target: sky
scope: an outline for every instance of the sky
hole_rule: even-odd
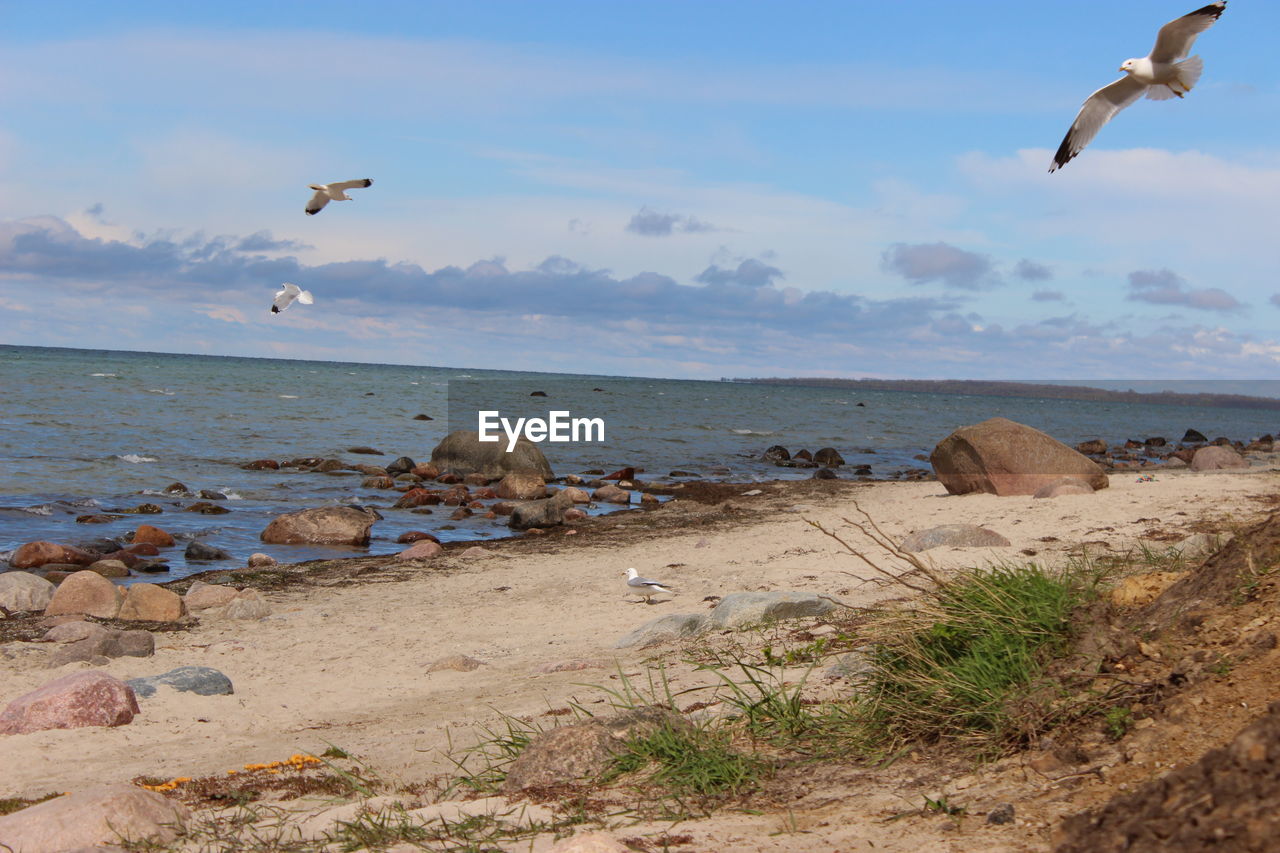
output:
[[[1272,60],[1280,3],[1237,0],[1195,44],[1206,65],[1200,83],[1184,100],[1139,102],[1120,114],[1075,161],[1049,175],[1050,160],[1085,96],[1118,77],[1122,60],[1148,53],[1160,25],[1196,7],[1180,0],[1084,0],[1071,4],[905,0],[890,3],[651,0],[644,2],[333,2],[105,3],[0,0],[0,343],[666,377],[814,376],[1017,379],[1270,379],[1280,377],[1280,71]],[[370,177],[375,183],[311,217],[302,213],[313,183]],[[270,299],[286,280],[314,292],[315,303],[271,316]]]

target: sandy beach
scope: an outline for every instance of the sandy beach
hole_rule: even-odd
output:
[[[926,556],[938,569],[1027,560],[1055,565],[1082,552],[1117,554],[1145,546],[1162,549],[1202,531],[1229,533],[1273,508],[1278,478],[1273,458],[1240,473],[1165,472],[1148,481],[1133,473],[1115,473],[1107,490],[1047,500],[987,495],[948,496],[940,483],[853,483],[842,481],[776,484],[714,504],[684,500],[582,524],[577,532],[492,543],[479,556],[453,549],[424,565],[374,557],[342,562],[360,571],[319,573],[313,580],[264,593],[273,612],[259,622],[203,618],[189,630],[158,633],[154,658],[118,657],[99,669],[125,680],[186,665],[213,666],[232,679],[233,696],[201,696],[164,689],[141,702],[142,712],[129,726],[48,731],[3,737],[5,796],[31,797],[139,777],[198,777],[335,746],[359,756],[384,779],[417,784],[450,771],[447,751],[475,741],[479,725],[497,725],[504,714],[531,720],[573,702],[606,708],[607,693],[586,684],[618,689],[620,671],[639,682],[661,661],[674,688],[687,689],[710,678],[682,661],[679,647],[615,650],[617,638],[660,614],[704,612],[707,598],[735,592],[793,590],[822,593],[857,608],[902,591],[858,580],[870,574],[858,561],[808,523],[814,520],[874,554],[874,546],[843,522],[861,508],[893,539],[939,524],[980,524],[1009,538],[1009,548],[933,548]],[[809,811],[817,837],[834,850],[854,838],[876,838],[876,849],[909,849],[910,835],[878,823],[902,780],[890,772],[879,796]],[[6,644],[0,663],[5,702],[88,663],[45,668],[53,644]],[[778,817],[736,815],[692,823],[685,830],[720,839],[696,849],[797,849],[768,840]],[[678,592],[649,607],[624,594],[623,573],[628,566],[673,585]],[[433,662],[463,654],[483,663],[474,671],[432,670]],[[1011,850],[1033,841],[1035,829],[1009,830]]]

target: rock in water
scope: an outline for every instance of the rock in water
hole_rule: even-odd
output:
[[[529,500],[538,499],[546,496],[547,491],[545,482],[539,475],[526,472],[515,472],[505,476],[497,485],[494,491],[497,497],[502,499]]]
[[[21,734],[45,730],[97,726],[113,727],[129,723],[139,711],[134,693],[124,682],[102,672],[81,671],[60,678],[14,700],[0,714],[0,734]]]
[[[155,695],[159,686],[170,687],[179,692],[188,692],[203,696],[222,695],[230,695],[234,693],[233,685],[229,678],[218,670],[209,667],[197,666],[183,666],[158,675],[131,679],[126,682],[134,691],[137,696],[148,698]]]
[[[308,509],[284,514],[275,518],[259,536],[262,541],[271,544],[321,544],[366,546],[370,540],[370,530],[374,522],[383,516],[371,509],[343,506]]]
[[[451,433],[432,451],[431,462],[441,471],[461,475],[478,472],[493,480],[498,480],[513,472],[524,472],[539,475],[545,482],[554,479],[554,474],[539,446],[521,437],[511,452],[506,452],[507,441],[504,435],[498,442],[480,442],[478,433],[474,431],[460,430]]]
[[[813,460],[819,464],[829,467],[838,467],[845,464],[845,459],[833,448],[829,447],[825,447],[818,450],[814,455]]]
[[[16,851],[72,851],[105,849],[122,841],[167,843],[177,839],[177,830],[190,814],[186,807],[157,793],[128,784],[114,784],[94,788],[49,800],[0,818],[0,848]]]
[[[198,541],[191,541],[185,550],[184,556],[187,560],[196,561],[220,561],[232,559],[231,555],[223,549]]]
[[[150,544],[160,548],[172,547],[175,543],[173,536],[166,531],[152,525],[144,524],[138,526],[132,539],[133,544]]]
[[[592,495],[592,499],[597,502],[606,503],[622,504],[625,505],[630,503],[631,499],[631,493],[627,490],[611,484],[606,484],[596,488]]]
[[[518,503],[513,507],[508,524],[513,530],[526,530],[532,528],[543,528],[563,524],[565,512],[573,507],[573,498],[563,489],[550,498]]]
[[[72,564],[86,566],[96,561],[98,556],[76,547],[44,541],[27,542],[15,550],[9,558],[10,566],[15,569],[37,568],[49,564]]]
[[[982,492],[1000,495],[1032,495],[1044,485],[1064,477],[1075,477],[1085,481],[1096,490],[1108,487],[1108,478],[1100,466],[1082,454],[1040,431],[1004,418],[993,418],[978,424],[960,428],[937,445],[929,458],[937,478],[952,495]]]

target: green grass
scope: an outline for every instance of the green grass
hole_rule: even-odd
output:
[[[889,617],[873,631],[877,639],[857,703],[865,724],[887,746],[910,742],[959,741],[986,748],[1002,748],[1026,741],[1051,716],[1041,678],[1046,663],[1066,650],[1071,637],[1071,613],[1092,594],[1092,577],[1074,572],[1051,573],[1033,564],[971,570],[933,589],[914,608]]]
[[[1119,706],[1113,706],[1103,713],[1103,730],[1111,740],[1117,741],[1123,738],[1133,726],[1133,715],[1129,707]]]
[[[769,771],[768,763],[759,757],[741,752],[733,748],[728,732],[686,725],[667,724],[631,738],[625,743],[625,750],[617,756],[611,773],[606,775],[605,782],[627,774],[648,770],[646,781],[663,789],[677,799],[692,798],[706,800],[739,793],[752,787]]]

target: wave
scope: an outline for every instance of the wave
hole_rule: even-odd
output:
[[[112,378],[118,378],[118,375],[115,373],[93,373],[89,375],[93,377]]]
[[[766,430],[738,429],[730,429],[730,432],[737,435],[748,435],[771,436],[776,434],[776,431]]]
[[[291,395],[281,394],[277,396],[282,399],[299,399],[299,395]]]
[[[155,458],[131,453],[129,454],[117,455],[116,458],[131,463],[141,463],[154,462],[159,461]]]
[[[176,392],[165,389],[147,389],[147,392],[150,393],[168,396],[174,396]]]

